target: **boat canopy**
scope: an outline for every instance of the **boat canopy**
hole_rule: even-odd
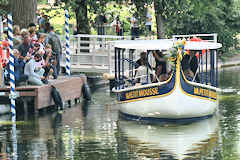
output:
[[[133,49],[152,50],[168,50],[174,47],[175,41],[172,39],[162,39],[158,40],[126,40],[114,41],[114,45],[116,48],[129,49]],[[197,50],[214,49],[212,50],[217,49],[222,47],[222,44],[218,43],[203,41],[198,42],[194,41],[186,41],[186,44],[184,49],[189,50]]]

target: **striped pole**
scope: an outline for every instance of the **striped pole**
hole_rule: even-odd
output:
[[[67,9],[65,9],[65,26],[66,42],[66,70],[67,76],[70,76],[70,43],[69,28],[69,13]]]
[[[12,121],[15,121],[16,120],[16,116],[15,99],[15,82],[14,67],[14,63],[13,46],[13,29],[12,25],[13,26],[12,16],[10,13],[8,16],[8,36],[9,48],[10,56],[9,60],[10,64],[10,86],[11,88],[10,93],[11,105]]]
[[[16,97],[15,88],[15,82],[14,67],[14,63],[13,46],[13,26],[12,15],[10,14],[8,14],[8,36],[9,48],[10,56],[9,60],[10,64],[10,88],[11,86],[10,94],[11,108],[12,118],[13,126],[12,124],[12,129],[13,151],[12,158],[13,160],[17,160],[18,157],[17,152],[17,145],[16,122],[16,114],[15,101]]]

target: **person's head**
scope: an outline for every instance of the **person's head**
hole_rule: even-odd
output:
[[[141,60],[142,59],[146,59],[146,52],[141,52],[140,55]]]
[[[38,51],[40,48],[40,44],[38,43],[34,43],[34,48],[33,49],[34,51]]]
[[[13,49],[13,54],[15,58],[19,58],[21,54],[20,53],[17,49]]]
[[[35,27],[30,27],[28,30],[30,34],[30,36],[34,36],[36,34],[36,30]]]
[[[23,43],[29,45],[30,45],[31,39],[29,35],[28,34],[24,36],[23,39]]]
[[[52,26],[50,26],[49,31],[54,31],[54,27]]]
[[[18,35],[20,35],[20,26],[18,25],[14,25],[13,28],[13,34]]]
[[[156,50],[154,51],[155,53],[154,55],[153,53],[154,57],[156,53],[157,54],[159,57],[163,57],[164,56],[162,52],[160,50]]]
[[[37,52],[34,56],[34,60],[37,62],[40,62],[42,60],[42,56],[38,53]]]
[[[28,28],[36,28],[36,24],[34,23],[29,23]]]
[[[162,65],[158,65],[156,69],[156,75],[159,76],[160,76],[160,75],[162,72]]]
[[[121,21],[120,20],[119,14],[116,18],[117,21]]]
[[[30,34],[26,28],[22,28],[24,29],[21,29],[20,33],[23,39],[24,39],[25,36],[30,35]]]
[[[38,38],[38,42],[42,43],[42,41],[43,43],[46,37],[46,34],[42,33],[40,33]]]
[[[48,15],[44,15],[42,16],[46,19],[48,19]]]
[[[45,49],[46,54],[51,53],[52,52],[52,48],[50,44],[46,44]]]
[[[45,22],[44,29],[46,32],[50,32],[51,28],[51,25],[48,21],[46,24]]]

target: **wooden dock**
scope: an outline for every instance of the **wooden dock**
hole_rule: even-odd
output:
[[[54,102],[52,97],[51,94],[52,87],[50,86],[52,85],[56,87],[60,93],[63,102],[70,102],[70,101],[79,99],[82,95],[82,88],[84,83],[87,83],[87,79],[85,75],[81,75],[83,76],[77,76],[71,77],[61,76],[56,80],[49,80],[49,83],[45,85],[40,86],[30,85],[25,85],[17,87],[16,86],[16,91],[19,96],[17,99],[19,99],[23,100],[24,104],[24,109],[28,110],[27,109],[27,106],[26,106],[29,101],[33,101],[34,105],[32,106],[35,112],[38,112],[38,110],[51,106],[54,106]],[[6,86],[1,88],[0,89],[0,97],[1,101],[2,103],[4,98],[9,104],[9,100],[10,86]]]

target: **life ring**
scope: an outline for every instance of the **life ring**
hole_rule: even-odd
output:
[[[55,86],[51,85],[52,89],[51,91],[51,95],[56,106],[61,110],[63,110],[63,102],[61,96],[59,92]]]
[[[9,45],[8,41],[4,40],[5,41],[1,41],[0,46],[0,60],[2,64],[3,68],[4,67],[7,65],[10,55]]]

